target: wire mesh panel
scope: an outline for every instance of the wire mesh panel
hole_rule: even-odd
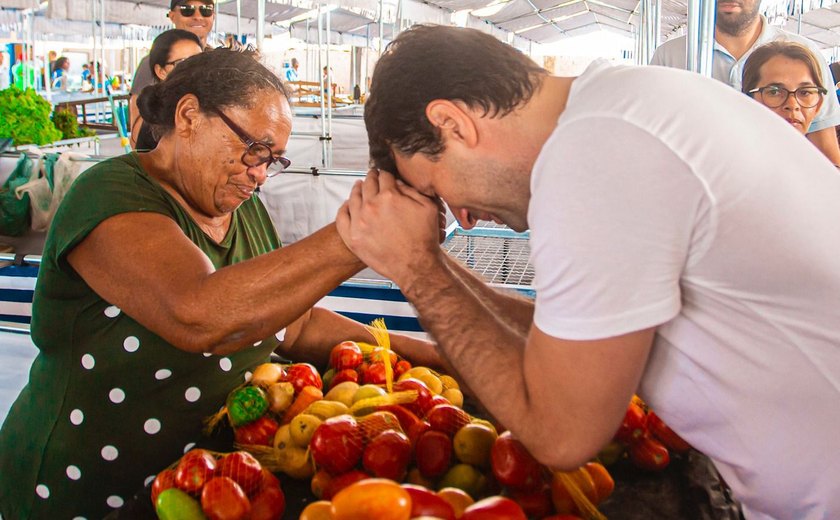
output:
[[[488,283],[530,287],[534,276],[534,271],[529,262],[530,247],[527,237],[492,236],[485,233],[478,235],[464,234],[457,229],[446,241],[443,246],[447,253],[484,277]],[[490,230],[497,229],[510,231],[503,227],[482,226],[482,230]]]

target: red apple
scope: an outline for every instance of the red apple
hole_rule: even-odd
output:
[[[405,475],[408,464],[411,459],[411,444],[406,434],[393,430],[387,430],[376,435],[364,449],[362,460],[364,469],[376,477],[389,479],[397,481],[401,481]]]
[[[309,448],[316,464],[334,475],[344,473],[355,467],[361,457],[363,449],[363,434],[356,420],[351,415],[342,415],[330,418],[317,427],[310,441]]]
[[[451,463],[453,447],[451,438],[444,433],[439,431],[429,430],[419,435],[415,445],[415,459],[417,467],[422,475],[429,478],[435,478],[444,474],[448,469]]]
[[[452,436],[465,425],[470,423],[470,416],[463,410],[451,404],[439,404],[429,410],[426,417],[430,425],[433,430],[441,431]]]
[[[255,457],[249,453],[244,451],[237,451],[224,456],[219,462],[216,471],[215,475],[229,477],[239,484],[245,493],[250,496],[260,489],[263,483],[264,477],[262,467]]]
[[[329,363],[330,367],[335,368],[337,372],[347,369],[355,370],[363,361],[363,354],[361,349],[357,343],[353,341],[344,341],[335,346],[331,351]]]

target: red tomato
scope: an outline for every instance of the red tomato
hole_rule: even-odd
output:
[[[433,408],[439,405],[451,405],[450,401],[440,395],[432,395],[429,408]],[[427,413],[428,415],[428,410]]]
[[[411,500],[407,491],[394,482],[386,479],[367,479],[348,486],[333,497],[332,502],[332,512],[334,520],[406,520],[410,519]]]
[[[330,382],[330,389],[339,383],[348,381],[356,383],[360,382],[359,381],[359,375],[357,371],[353,369],[344,369],[337,372],[332,378]]]
[[[363,449],[363,434],[357,422],[352,416],[345,415],[329,418],[316,428],[309,445],[313,459],[318,465],[334,475],[344,473],[355,467],[361,457]]]
[[[479,501],[469,506],[459,518],[462,520],[528,520],[522,509],[517,503],[510,499],[499,496],[492,496]]]
[[[544,484],[542,488],[534,491],[511,490],[509,497],[519,505],[529,518],[543,518],[554,512],[554,506],[552,501],[550,485]]]
[[[264,477],[263,469],[255,457],[249,453],[244,451],[237,451],[224,456],[218,463],[215,475],[220,476],[228,477],[237,482],[246,494],[250,496],[260,489],[263,483]]]
[[[237,443],[245,445],[258,445],[271,446],[276,432],[280,425],[273,419],[267,416],[263,416],[258,419],[245,425],[234,428],[234,436]]]
[[[419,421],[409,427],[409,429],[405,432],[409,438],[412,444],[412,448],[414,448],[419,437],[423,433],[430,430],[431,428],[430,424],[426,421]]]
[[[175,471],[175,483],[178,488],[188,493],[194,494],[198,494],[207,481],[213,477],[217,465],[214,457],[207,451],[200,449],[194,449],[184,455],[179,462]]]
[[[460,408],[447,403],[448,404],[440,404],[435,406],[428,411],[426,418],[430,425],[431,429],[444,432],[450,436],[452,436],[465,425],[470,423],[470,416]]]
[[[432,491],[424,487],[411,484],[402,484],[402,486],[409,494],[411,498],[411,517],[426,516],[438,518],[444,520],[455,520],[455,513],[452,505]]]
[[[262,482],[260,487],[276,487],[280,488],[281,486],[280,480],[275,476],[272,472],[265,468],[262,468]]]
[[[201,506],[209,520],[244,520],[249,517],[251,510],[251,505],[245,493],[237,483],[228,477],[214,477],[205,484],[201,494]]]
[[[616,439],[626,443],[630,443],[644,436],[647,431],[646,422],[647,418],[643,409],[635,402],[631,402],[628,406],[623,420],[618,430],[615,435]]]
[[[406,360],[401,360],[396,363],[394,370],[394,375],[395,379],[399,377],[404,373],[411,369],[412,367],[411,363]]]
[[[335,368],[337,372],[347,369],[355,369],[363,362],[363,354],[361,349],[358,344],[352,341],[344,341],[335,346],[331,351],[329,363],[330,367]]]
[[[536,489],[540,487],[543,481],[542,476],[542,468],[538,461],[530,454],[521,442],[513,438],[510,431],[506,431],[497,438],[491,449],[491,463],[493,474],[500,484],[516,489]]]
[[[443,432],[430,430],[421,434],[417,439],[415,446],[415,458],[418,469],[423,476],[430,478],[435,478],[445,473],[451,464],[453,447],[452,439]]]
[[[330,500],[343,489],[356,482],[370,478],[370,475],[364,472],[357,470],[351,470],[349,472],[333,477],[327,484],[323,491],[322,499],[326,500]]]
[[[668,449],[662,444],[656,440],[650,437],[644,437],[630,445],[630,457],[634,464],[641,468],[654,471],[658,471],[663,469],[668,466],[670,459]]]
[[[313,476],[310,482],[310,489],[313,495],[318,499],[323,499],[325,490],[333,478],[326,470],[320,468]]]
[[[284,512],[286,504],[285,496],[281,488],[272,486],[262,488],[251,500],[251,511],[249,520],[277,520],[281,518]]]
[[[375,347],[372,351],[368,360],[372,363],[378,362],[385,363],[386,356],[390,361],[391,366],[394,367],[398,361],[398,357],[396,353],[390,349],[386,349],[383,347]]]
[[[380,385],[385,384],[386,378],[385,365],[381,362],[371,362],[361,375],[362,384],[371,384]]]
[[[295,390],[295,394],[298,394],[303,387],[308,386],[313,386],[320,390],[323,389],[323,384],[319,373],[315,367],[307,363],[297,363],[288,367],[287,372],[287,381],[291,383]]]
[[[378,406],[376,410],[392,412],[397,418],[403,431],[407,433],[414,424],[421,422],[420,418],[407,408],[401,405],[389,405],[385,406]]]
[[[402,405],[407,408],[419,417],[424,417],[426,413],[431,407],[432,393],[426,384],[419,380],[414,378],[408,378],[401,381],[395,382],[393,386],[394,392],[414,390],[418,392],[417,399],[413,402]]]
[[[411,444],[406,434],[393,430],[386,430],[375,436],[364,449],[362,460],[364,469],[376,477],[389,479],[397,481],[401,481],[405,475],[409,463],[411,459]]]
[[[678,453],[684,453],[692,447],[670,428],[666,425],[664,421],[653,412],[647,413],[647,423],[648,429],[653,436],[659,440],[668,448]]]
[[[151,488],[151,497],[153,506],[156,506],[158,494],[165,490],[176,486],[175,481],[175,470],[171,469],[165,469],[156,476]]]

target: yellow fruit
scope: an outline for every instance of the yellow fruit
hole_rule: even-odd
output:
[[[293,478],[301,480],[311,478],[314,474],[315,470],[313,461],[311,459],[310,453],[307,449],[296,447],[290,447],[284,450],[276,452],[276,457],[280,470]]]
[[[453,487],[463,490],[467,493],[474,499],[480,496],[486,484],[486,477],[477,469],[471,465],[462,463],[451,467],[444,475],[438,483],[438,488]]]
[[[494,430],[482,424],[474,423],[470,423],[461,428],[455,435],[453,439],[453,450],[456,456],[461,462],[484,468],[490,467],[490,452],[492,447],[498,436]]]
[[[339,415],[341,415],[349,413],[349,407],[342,402],[338,401],[324,400],[320,400],[311,404],[303,413],[313,415],[323,420]]]
[[[415,378],[419,379],[419,376],[432,374],[432,372],[429,368],[421,366],[416,366],[408,370],[403,374],[404,378]]]
[[[357,383],[350,381],[346,381],[336,385],[330,389],[324,397],[325,400],[336,401],[341,402],[349,407],[353,404],[353,397],[360,387]]]
[[[478,424],[485,426],[492,430],[494,433],[498,434],[498,432],[496,428],[491,422],[484,419],[477,418],[473,417],[475,418],[472,418],[471,423]]]
[[[436,494],[448,502],[453,508],[456,518],[459,518],[463,513],[465,509],[474,503],[474,500],[467,493],[460,489],[452,487],[447,487],[439,490]]]
[[[356,392],[353,397],[352,402],[355,403],[364,399],[384,396],[388,394],[385,389],[381,387],[374,385],[370,384],[366,384],[361,386]]]
[[[457,407],[462,408],[464,399],[463,393],[457,388],[450,388],[443,391],[441,395],[446,399],[452,404]]]
[[[442,384],[443,384],[444,390],[451,389],[460,389],[460,386],[456,380],[452,377],[444,374],[439,376]]]
[[[277,382],[284,374],[284,370],[280,364],[274,363],[264,363],[255,368],[253,372],[250,384],[260,386],[268,386]]]
[[[269,404],[269,409],[274,413],[280,413],[284,411],[290,406],[294,399],[294,388],[292,384],[288,382],[282,382],[278,383],[275,383],[268,387],[267,393]]]
[[[332,520],[333,516],[331,510],[331,501],[320,500],[319,501],[313,502],[306,506],[301,513],[299,520]]]
[[[289,424],[291,439],[297,447],[307,448],[315,430],[324,420],[314,415],[307,413],[301,413],[294,417]]]
[[[443,390],[443,385],[440,379],[433,374],[429,373],[417,376],[416,378],[425,383],[428,388],[435,394],[440,394]]]
[[[277,450],[283,450],[291,446],[295,446],[295,445],[291,438],[291,429],[289,424],[287,424],[279,427],[275,434],[273,443],[273,447]]]

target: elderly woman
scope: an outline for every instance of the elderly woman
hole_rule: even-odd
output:
[[[32,337],[40,352],[31,371],[29,384],[19,395],[0,433],[0,512],[4,518],[100,518],[118,506],[201,439],[202,420],[222,406],[226,395],[275,350],[293,359],[324,363],[332,346],[344,339],[371,340],[363,325],[312,305],[364,265],[344,246],[333,225],[283,249],[255,189],[290,164],[283,154],[291,129],[291,111],[281,80],[246,53],[220,49],[198,54],[178,65],[165,81],[144,89],[139,99],[140,112],[162,137],[154,151],[120,156],[95,165],[77,180],[63,201],[48,235],[33,304]],[[430,343],[394,336],[393,348],[421,363],[435,362]]]
[[[827,91],[822,82],[819,65],[815,57],[807,47],[794,42],[777,41],[762,46],[755,50],[745,62],[742,83],[742,91],[762,103],[782,117],[803,135],[807,133],[811,122],[821,107],[823,98]]]
[[[148,63],[151,70],[154,83],[162,82],[172,71],[177,65],[192,56],[202,52],[201,40],[194,33],[181,29],[172,29],[163,32],[155,39],[150,50]],[[151,150],[157,146],[157,140],[153,135],[149,124],[144,126],[142,117],[138,114],[132,122],[131,129],[132,140],[137,139],[133,147],[138,150]]]

